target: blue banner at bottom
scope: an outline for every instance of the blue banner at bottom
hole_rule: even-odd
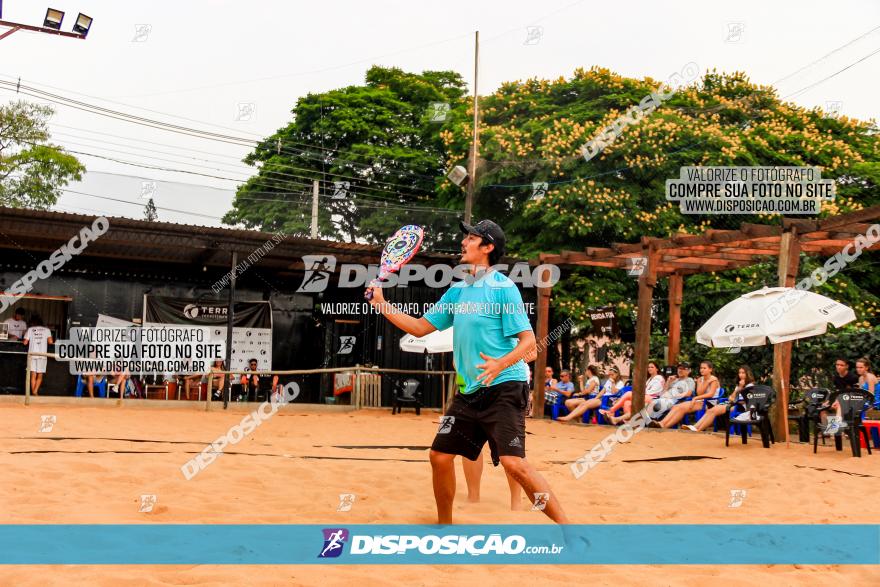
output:
[[[0,525],[0,564],[440,564],[709,564],[880,564],[880,525],[436,525],[210,525],[145,524],[139,525]]]

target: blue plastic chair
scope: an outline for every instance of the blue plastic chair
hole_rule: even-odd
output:
[[[605,394],[602,398],[601,410],[606,410],[611,407],[611,405],[626,393],[632,391],[632,385],[628,385],[621,388],[616,394]],[[597,424],[605,424],[606,420],[601,413],[597,413]],[[618,414],[612,414],[616,416]]]
[[[682,424],[689,424],[688,420],[690,416],[694,417],[693,424],[696,424],[706,412],[706,403],[704,400],[702,407],[697,411],[690,414],[686,414],[682,420]],[[720,404],[726,403],[727,398],[725,389],[720,386],[715,395],[708,400]]]
[[[83,392],[87,390],[87,382],[80,374],[77,378],[75,393],[75,397],[83,397]],[[107,397],[107,388],[108,382],[106,376],[102,381],[94,383],[93,386],[98,392],[98,396],[102,398]]]

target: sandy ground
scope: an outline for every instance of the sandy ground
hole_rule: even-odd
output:
[[[325,413],[282,411],[189,482],[182,477],[180,465],[242,418],[244,412],[205,412],[200,410],[0,404],[2,435],[0,501],[0,523],[435,523],[427,450],[440,418],[435,412],[391,416],[389,410]],[[611,432],[611,428],[528,421],[528,458],[550,482],[573,523],[880,523],[880,500],[851,497],[879,495],[880,455],[855,459],[828,446],[813,455],[811,447],[795,444],[763,450],[757,439],[743,447],[737,438],[725,449],[723,436],[648,429],[614,450],[602,464],[576,481],[567,465]],[[749,576],[748,583],[768,585],[880,584],[880,568],[859,566],[761,566],[757,567],[659,566],[381,566],[196,566],[16,566],[0,568],[0,585],[357,585],[534,584],[566,584],[587,580],[594,585],[693,585],[695,581]],[[507,486],[502,470],[485,467],[481,504],[467,503],[463,476],[459,474],[455,513],[456,523],[546,523],[541,512],[509,511]],[[159,502],[153,513],[138,513],[139,495],[156,494]],[[358,496],[351,512],[336,512],[340,492]],[[747,489],[747,497],[741,508],[727,507],[732,489]],[[57,421],[51,433],[38,432],[42,414],[55,414]],[[637,461],[678,455],[716,458],[659,462]]]

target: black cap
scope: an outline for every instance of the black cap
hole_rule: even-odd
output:
[[[470,225],[462,221],[460,223],[461,230],[467,234],[474,234],[479,236],[487,242],[495,245],[495,250],[499,255],[503,255],[505,251],[506,237],[500,226],[496,223],[487,219],[485,219],[478,222],[474,225]]]
[[[691,369],[691,367],[689,363],[684,361],[682,361],[678,363],[677,366],[679,368]]]

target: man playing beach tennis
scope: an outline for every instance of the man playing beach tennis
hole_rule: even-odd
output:
[[[532,500],[550,495],[543,512],[558,523],[568,523],[566,516],[547,483],[525,458],[525,411],[529,394],[527,367],[522,358],[536,350],[535,337],[525,312],[520,293],[509,278],[489,268],[504,254],[505,236],[501,228],[489,219],[473,225],[461,223],[463,233],[461,263],[472,267],[470,279],[454,284],[422,318],[414,318],[386,304],[380,288],[373,286],[371,304],[393,324],[408,333],[418,337],[454,326],[453,345],[455,365],[465,381],[464,391],[457,394],[442,419],[430,452],[434,490],[439,523],[452,523],[452,508],[456,487],[453,457],[460,455],[472,461],[479,458],[484,444],[489,443],[494,465],[501,464],[507,473],[517,481]]]

